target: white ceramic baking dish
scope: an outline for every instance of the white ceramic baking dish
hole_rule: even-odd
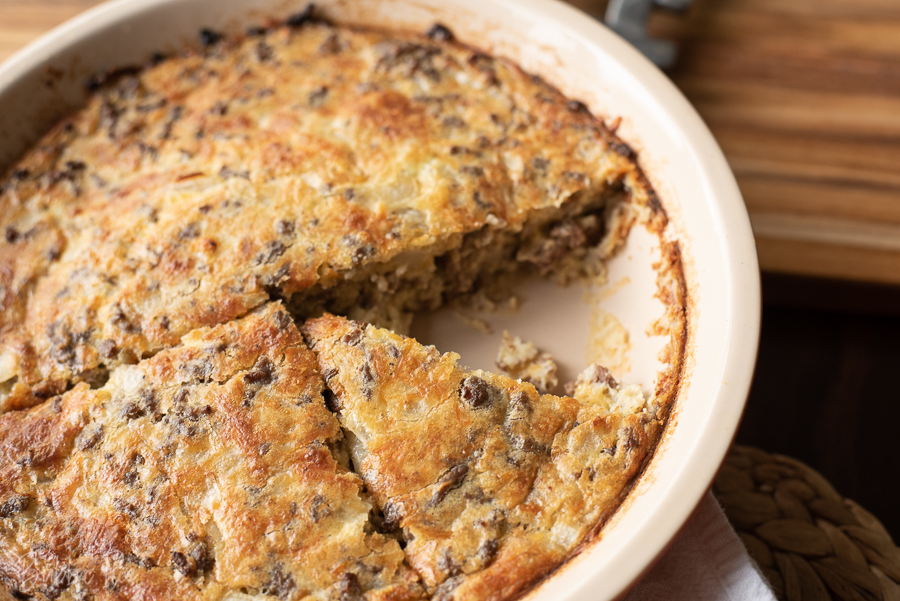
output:
[[[753,371],[758,344],[760,301],[757,258],[747,214],[735,181],[718,146],[697,114],[669,80],[629,45],[588,16],[555,0],[318,0],[319,11],[337,22],[423,31],[437,20],[449,27],[461,41],[511,59],[560,88],[567,95],[585,102],[598,116],[623,118],[617,133],[639,152],[639,162],[657,191],[671,220],[667,236],[677,238],[681,244],[689,293],[689,325],[684,375],[666,435],[630,497],[595,542],[530,594],[534,599],[599,601],[619,597],[666,548],[706,492],[729,447],[741,417]],[[0,170],[5,170],[52,122],[84,101],[84,83],[90,74],[143,61],[154,51],[172,50],[194,42],[201,26],[234,32],[263,22],[266,17],[283,18],[303,8],[303,0],[114,0],[76,17],[23,49],[0,66]],[[601,303],[631,332],[631,357],[620,375],[628,382],[652,383],[659,343],[646,334],[646,327],[662,306],[653,303],[653,259],[658,250],[646,233],[634,232],[625,250],[610,266],[610,289],[583,302],[581,293],[564,293],[539,284],[525,292],[526,302],[518,317],[499,317],[496,326],[513,328],[552,351],[570,374],[583,364],[586,323],[593,304]],[[490,368],[497,338],[467,334],[446,315],[428,319],[418,326],[423,336],[447,350],[458,350],[470,366]]]

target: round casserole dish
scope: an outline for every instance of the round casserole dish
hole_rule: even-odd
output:
[[[596,540],[527,596],[534,599],[613,599],[622,594],[667,547],[708,488],[729,447],[743,411],[755,361],[759,329],[759,285],[757,260],[746,211],[730,170],[712,136],[692,108],[668,80],[633,48],[590,18],[561,3],[550,0],[325,0],[318,4],[325,15],[336,22],[424,32],[434,21],[447,25],[459,40],[492,54],[507,57],[559,88],[566,96],[584,101],[596,115],[623,118],[617,134],[638,151],[639,162],[669,213],[671,233],[681,244],[688,290],[688,333],[683,377],[667,430],[652,460],[630,496]],[[59,117],[81,104],[85,97],[84,82],[90,74],[144,61],[154,51],[172,49],[192,43],[201,27],[238,31],[267,17],[283,18],[303,8],[303,2],[269,0],[117,0],[102,5],[66,23],[25,48],[0,66],[0,168],[4,169]]]

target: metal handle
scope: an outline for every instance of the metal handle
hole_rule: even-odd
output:
[[[677,55],[677,48],[673,41],[654,39],[647,35],[646,26],[650,13],[654,5],[671,10],[682,11],[689,7],[692,0],[610,0],[606,12],[604,22],[612,29],[632,44],[657,66],[664,68],[671,66],[674,62]]]

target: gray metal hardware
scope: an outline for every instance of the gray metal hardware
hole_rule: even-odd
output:
[[[671,10],[680,11],[686,10],[690,5],[692,0],[610,0],[605,15],[604,23],[632,44],[657,66],[664,68],[671,66],[674,62],[677,55],[677,48],[673,41],[654,39],[647,36],[646,27],[648,18],[653,7],[657,6]]]

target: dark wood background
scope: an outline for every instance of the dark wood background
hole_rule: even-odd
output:
[[[649,26],[654,35],[679,40],[682,54],[670,74],[711,126],[737,176],[753,220],[764,276],[764,316],[758,368],[738,442],[797,457],[821,471],[840,491],[870,509],[900,541],[900,324],[900,290],[870,282],[900,282],[900,3],[896,0],[697,0],[686,14],[655,12]],[[58,23],[97,3],[93,0],[0,0],[0,60]],[[569,0],[582,9],[602,15],[607,0]],[[844,281],[815,279],[809,276],[830,276]]]
[[[878,517],[896,540],[900,542],[900,288],[764,273],[763,282],[764,309],[759,357],[753,386],[736,442],[795,457],[818,469],[840,493],[855,500]]]

